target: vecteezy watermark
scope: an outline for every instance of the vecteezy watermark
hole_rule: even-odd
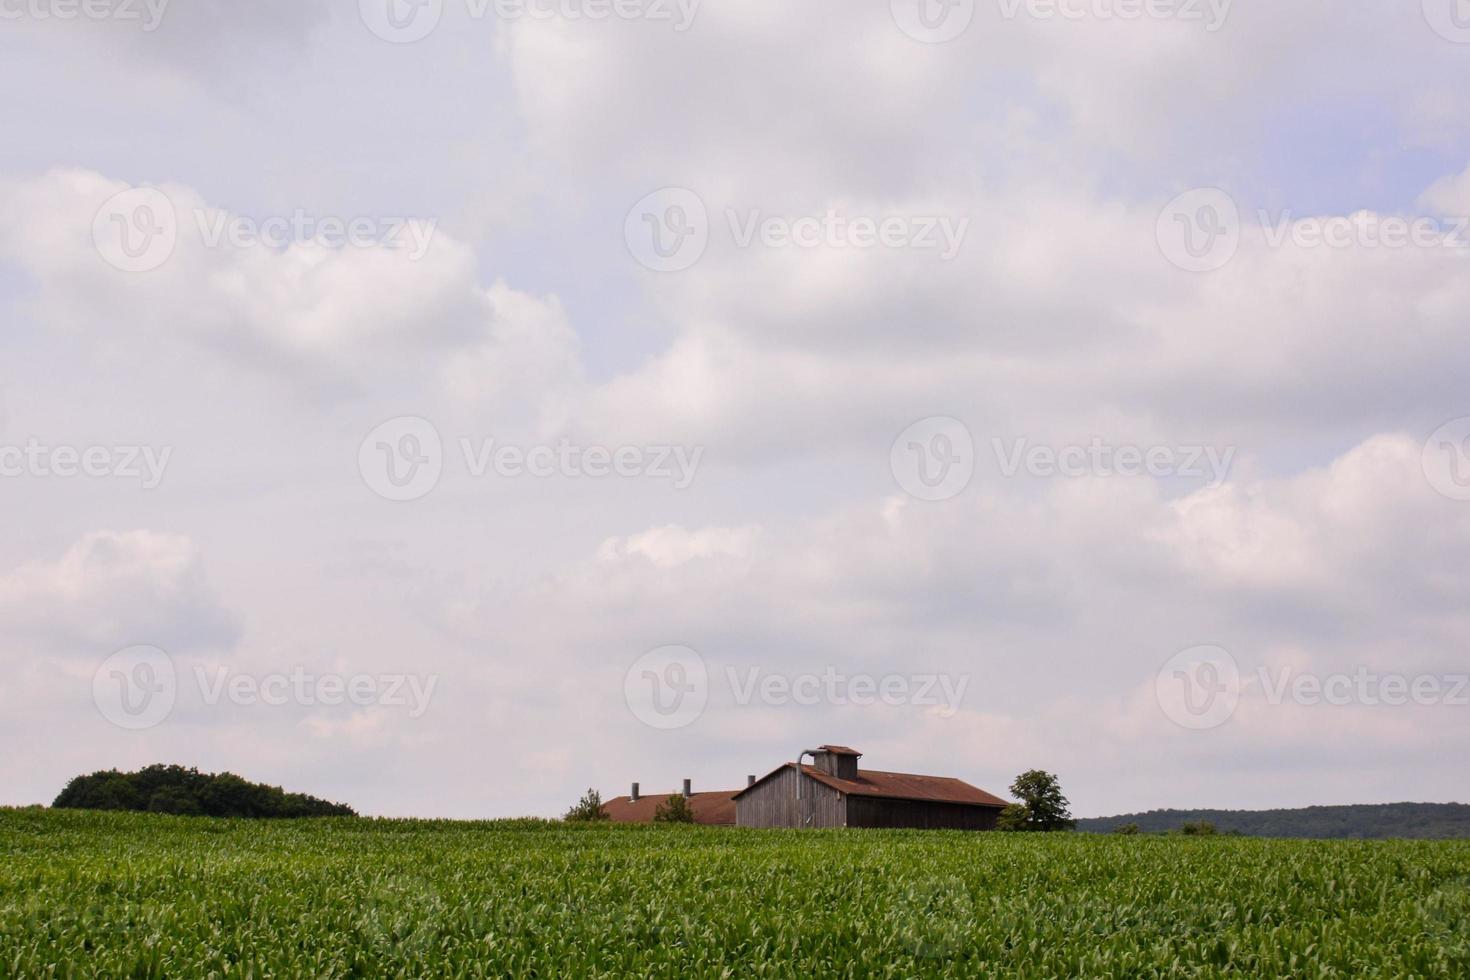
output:
[[[971,935],[978,917],[968,888],[962,879],[952,876],[900,883],[902,890],[888,906],[887,915],[892,924],[897,943],[916,957],[929,960],[954,958],[972,943]]]
[[[407,717],[416,721],[428,710],[439,681],[438,675],[313,673],[298,665],[290,671],[256,675],[238,672],[222,665],[211,670],[196,664],[194,676],[204,704],[213,708],[223,702],[242,707],[265,706],[335,707],[339,706],[405,708]]]
[[[1206,32],[1213,33],[1224,27],[1234,0],[998,0],[1002,16],[1010,21],[1023,17],[1038,20],[1096,21],[1167,21],[1202,24]]]
[[[178,239],[178,220],[172,201],[164,192],[155,188],[137,187],[120,192],[107,200],[96,212],[93,223],[93,241],[98,252],[109,265],[126,272],[147,272],[161,267],[173,255]]]
[[[519,445],[500,443],[497,439],[461,437],[458,441],[465,474],[472,479],[499,478],[633,479],[668,480],[677,491],[687,489],[694,481],[704,453],[703,447],[664,445],[583,446],[564,438],[554,444]],[[438,484],[444,469],[445,453],[438,429],[426,419],[409,416],[390,420],[376,427],[359,446],[359,470],[366,485],[383,498],[399,502],[419,499],[430,493]]]
[[[698,194],[686,188],[668,187],[650,193],[635,203],[626,216],[624,230],[625,241],[630,252],[639,263],[656,272],[678,272],[692,267],[703,255],[709,241],[710,229],[707,209]]]
[[[971,221],[969,217],[906,213],[856,214],[832,207],[819,214],[784,215],[768,213],[759,208],[726,208],[722,216],[733,248],[783,250],[877,250],[931,252],[941,261],[951,261],[961,252]],[[708,247],[713,227],[703,198],[689,188],[666,187],[643,197],[630,209],[625,218],[624,235],[629,252],[641,265],[658,272],[681,272],[697,263]]]
[[[940,44],[956,39],[969,28],[974,18],[976,7],[975,0],[890,0],[890,10],[895,23],[902,32],[914,40],[927,44]]]
[[[1169,660],[1156,676],[1155,687],[1160,708],[1171,721],[1190,730],[1211,730],[1224,724],[1234,715],[1246,694],[1257,695],[1267,706],[1276,707],[1289,703],[1304,707],[1440,707],[1470,707],[1470,674],[1410,674],[1375,671],[1363,665],[1349,672],[1316,673],[1287,666],[1275,669],[1262,665],[1249,675],[1243,674],[1233,656],[1220,646],[1197,646],[1181,652]]]
[[[1160,707],[1168,718],[1182,727],[1193,730],[1206,730],[1219,727],[1232,717],[1239,703],[1241,688],[1239,667],[1233,656],[1221,646],[1201,645],[1179,652],[1160,669],[1156,677],[1155,692]]]
[[[1463,417],[1451,421],[1440,427],[1425,443],[1421,457],[1423,471],[1430,485],[1441,495],[1456,501],[1470,501],[1470,417]]]
[[[1445,39],[1458,44],[1470,44],[1470,0],[1422,0],[1422,7],[1425,20],[1434,31]]]
[[[1030,444],[1026,438],[1013,439],[1008,447],[1001,438],[992,439],[992,445],[1001,473],[1007,478],[1013,478],[1023,471],[1032,477],[1051,478],[1113,477],[1209,478],[1211,487],[1223,484],[1228,477],[1237,448],[1192,445],[1170,446],[1109,445],[1097,436],[1087,445],[1048,446]]]
[[[171,0],[0,0],[0,20],[18,21],[23,19],[65,22],[81,20],[137,23],[144,32],[153,32],[160,26]]]
[[[1348,215],[1298,217],[1289,209],[1274,213],[1259,208],[1255,215],[1261,241],[1265,248],[1400,250],[1470,250],[1470,217],[1452,217],[1384,215],[1363,211]],[[1239,208],[1233,197],[1219,188],[1201,188],[1181,194],[1166,205],[1157,220],[1156,237],[1163,256],[1176,266],[1189,272],[1213,272],[1226,266],[1237,253],[1244,231]]]
[[[895,439],[890,451],[890,468],[899,487],[915,498],[931,502],[947,500],[957,496],[967,488],[973,476],[975,464],[974,441],[968,428],[957,419],[941,416],[924,419],[908,427]]]
[[[288,214],[257,218],[209,208],[196,208],[191,211],[192,228],[181,220],[171,197],[157,188],[139,187],[122,191],[108,199],[96,212],[93,222],[93,242],[100,256],[111,266],[125,272],[148,272],[160,268],[171,258],[185,229],[192,230],[202,248],[239,250],[260,247],[282,252],[288,248],[381,249],[402,253],[409,261],[418,261],[428,253],[437,230],[437,220],[390,216],[350,216],[316,215],[299,208]]]
[[[437,219],[417,219],[399,216],[320,216],[298,208],[288,215],[276,215],[260,219],[213,209],[197,209],[192,213],[199,236],[205,247],[242,249],[262,246],[279,251],[291,247],[318,247],[335,250],[346,248],[379,248],[402,252],[409,261],[417,261],[427,254],[437,230]]]
[[[703,447],[665,446],[579,446],[564,438],[555,445],[539,444],[526,447],[507,444],[498,445],[494,439],[473,440],[461,437],[460,444],[467,473],[474,478],[483,478],[491,472],[502,478],[531,477],[541,479],[563,477],[572,479],[637,478],[670,480],[676,490],[687,489],[693,482],[704,453]]]
[[[709,698],[709,673],[704,660],[699,653],[686,646],[671,645],[655,649],[643,655],[628,668],[624,680],[624,696],[626,704],[635,717],[649,727],[661,730],[674,730],[687,727],[703,714]]]
[[[466,17],[476,22],[490,18],[510,22],[522,20],[543,21],[555,20],[600,22],[614,19],[669,24],[674,32],[683,33],[692,28],[701,0],[461,0]],[[371,33],[385,41],[398,44],[412,43],[425,39],[436,30],[442,20],[446,4],[445,0],[359,0],[359,12],[363,23]]]
[[[1224,267],[1235,255],[1241,240],[1241,226],[1238,208],[1232,196],[1217,188],[1200,188],[1180,194],[1165,205],[1156,222],[1156,240],[1163,256],[1177,267],[1189,272],[1211,272]]]
[[[725,215],[735,246],[744,249],[757,245],[772,249],[794,248],[807,250],[819,248],[869,250],[873,249],[934,251],[941,261],[950,261],[959,254],[970,225],[969,217],[893,214],[878,216],[850,215],[830,207],[822,215],[786,216],[765,215],[760,209],[748,209],[743,214],[736,209],[727,209]]]
[[[373,492],[390,501],[403,502],[421,499],[437,487],[443,471],[443,443],[437,428],[428,420],[412,416],[403,416],[386,421],[371,431],[360,445],[358,459],[359,471],[364,481]]]
[[[959,710],[970,681],[969,676],[928,673],[875,675],[864,673],[845,673],[830,665],[819,672],[776,673],[760,667],[740,668],[726,666],[723,675],[731,702],[741,708],[756,703],[770,707],[871,706],[934,708],[944,717],[951,717]],[[661,730],[682,729],[694,723],[704,713],[711,696],[711,674],[703,657],[687,646],[664,646],[649,652],[632,664],[624,676],[624,698],[632,714],[646,725]]]
[[[752,666],[742,673],[733,667],[726,667],[725,674],[736,705],[746,706],[756,700],[767,706],[799,705],[807,707],[819,705],[868,707],[879,704],[890,707],[909,706],[940,709],[942,717],[951,717],[958,711],[970,681],[969,675],[925,674],[845,674],[830,666],[819,673],[780,674]]]
[[[242,707],[336,707],[341,706],[403,708],[410,719],[419,720],[428,710],[439,681],[438,675],[317,673],[298,666],[286,672],[242,673],[224,665],[211,669],[197,664],[191,674],[201,703],[209,708],[225,703]],[[106,720],[123,729],[137,731],[155,727],[171,716],[180,695],[180,675],[171,656],[157,647],[144,645],[126,648],[107,658],[93,674],[92,687],[95,706]]]
[[[131,446],[54,446],[43,444],[32,436],[24,446],[0,444],[0,478],[88,478],[138,481],[144,490],[156,489],[162,482],[173,453],[173,447]]]
[[[121,650],[108,657],[94,672],[92,686],[94,704],[105,719],[120,728],[133,731],[149,729],[164,721],[173,710],[178,694],[177,673],[172,659],[166,652],[154,646],[140,645]]]

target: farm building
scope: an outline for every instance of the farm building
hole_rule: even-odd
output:
[[[845,746],[827,745],[800,754],[796,763],[786,763],[734,795],[735,823],[742,827],[847,827],[991,830],[1007,802],[959,779],[858,769],[861,753]],[[801,765],[801,757],[812,755],[813,765]]]
[[[695,823],[713,825],[735,825],[734,791],[692,792],[691,780],[685,779],[682,794],[688,799]],[[658,807],[666,802],[672,794],[641,795],[639,783],[633,783],[630,795],[617,797],[603,803],[603,811],[612,822],[629,823],[652,823]]]

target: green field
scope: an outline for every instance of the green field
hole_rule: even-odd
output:
[[[1470,842],[1291,842],[1250,839],[978,834],[894,831],[758,831],[689,827],[628,827],[354,820],[271,822],[30,810],[0,812],[0,976],[202,977],[487,976],[1019,976],[1470,977]]]

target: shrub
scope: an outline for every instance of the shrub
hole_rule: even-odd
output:
[[[610,819],[608,814],[604,810],[599,791],[589,788],[579,801],[567,811],[563,819],[569,822],[596,822]]]
[[[665,802],[658,805],[655,809],[654,822],[661,823],[694,823],[694,817],[687,799],[681,794],[672,794]]]
[[[1140,833],[1139,825],[1135,823],[1126,823],[1114,827],[1112,833],[1120,835],[1136,835]]]

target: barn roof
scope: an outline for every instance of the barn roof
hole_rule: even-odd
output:
[[[837,755],[843,755],[861,757],[862,753],[849,747],[838,745],[821,745],[819,750],[828,752]]]
[[[840,779],[812,766],[801,765],[802,772],[817,781],[848,795],[931,802],[943,802],[992,807],[1005,807],[1008,802],[956,778],[860,769],[856,780]],[[751,787],[734,794],[736,798],[778,773],[796,764],[787,762],[759,780]]]
[[[734,825],[736,819],[734,797],[735,791],[696,792],[690,795],[689,800],[695,823],[714,825]],[[675,794],[641,795],[636,802],[626,795],[607,800],[602,807],[612,822],[625,823],[652,823],[657,808]]]

